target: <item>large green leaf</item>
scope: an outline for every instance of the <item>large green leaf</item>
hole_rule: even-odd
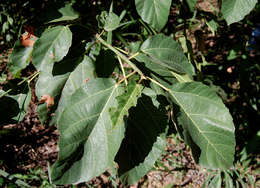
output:
[[[62,91],[58,106],[56,112],[55,110],[55,115],[53,121],[55,121],[56,122],[59,118],[61,113],[64,109],[70,99],[71,95],[79,88],[95,78],[95,69],[94,65],[92,61],[89,57],[85,56],[81,63],[77,66],[75,70],[72,72],[71,73],[66,81],[66,82]]]
[[[145,63],[145,67],[149,69],[147,71],[146,69],[143,71],[150,75],[150,77],[156,80],[166,87],[175,83],[177,83],[177,81],[175,77],[168,68],[164,67],[152,62],[150,58],[144,54],[140,54],[134,58],[140,62],[144,62]],[[151,83],[153,89],[158,90],[162,90],[158,86]]]
[[[169,69],[152,62],[150,58],[146,55],[142,53],[139,53],[138,55],[134,57],[137,61],[142,62],[143,62],[145,67],[144,67],[139,64],[139,66],[145,74],[156,80],[161,83],[161,84],[166,86],[166,87],[175,83],[177,83],[177,81],[176,79]],[[133,43],[130,43],[129,47],[132,55],[135,54],[140,51],[141,43],[142,42],[137,42]],[[157,93],[158,94],[164,93],[163,89],[157,85],[152,83],[150,83],[152,89],[154,89]]]
[[[171,0],[135,0],[135,5],[138,13],[145,22],[151,25],[159,31],[164,27],[167,22],[168,18],[170,12]]]
[[[67,26],[56,26],[44,32],[40,38],[36,41],[33,48],[34,48],[32,55],[32,63],[34,64],[38,71],[45,71],[46,67],[48,67],[55,62],[61,61],[66,54],[67,54],[72,42],[72,34],[70,30]]]
[[[30,62],[32,53],[33,47],[25,47],[21,45],[20,40],[16,42],[12,53],[10,57],[9,58],[8,65],[8,69],[12,74],[14,77],[18,76],[19,72],[26,67],[29,63]]]
[[[116,97],[122,93],[120,88],[112,79],[102,78],[89,81],[89,82],[74,92],[67,104],[58,121],[58,128],[60,133],[59,146],[60,149],[58,161],[54,165],[51,174],[52,181],[56,184],[69,184],[87,181],[100,174],[113,164],[114,157],[119,148],[124,135],[124,122],[117,126],[112,126],[112,122],[109,113],[109,109],[113,107],[117,108],[117,102]]]
[[[18,86],[17,87],[17,82],[14,83],[3,87],[3,90],[0,90],[0,96],[5,95],[4,96],[0,98],[0,107],[1,105],[0,112],[1,116],[0,121],[0,125],[2,125],[12,123],[16,123],[22,120],[26,114],[27,110],[28,107],[31,100],[31,92],[30,88],[26,82],[25,83]],[[4,95],[5,92],[9,90],[10,89],[13,89],[7,94]]]
[[[65,59],[60,62],[48,67],[44,71],[40,72],[40,74],[35,88],[36,94],[37,95],[39,101],[44,95],[48,95],[53,98],[54,98],[54,106],[52,106],[51,110],[47,108],[46,104],[39,104],[37,107],[37,112],[39,116],[41,123],[46,123],[44,122],[48,120],[50,114],[53,113],[59,100],[59,97],[66,82],[69,77],[71,72],[77,67],[77,65],[86,61],[83,57],[83,60],[81,56],[77,58],[71,58]],[[77,83],[81,83],[84,81],[78,80],[76,80]],[[53,125],[57,122],[53,121],[52,123]],[[55,115],[52,119],[54,120],[56,116]],[[81,70],[82,73],[84,73],[84,70]]]
[[[223,16],[228,24],[229,25],[235,22],[237,22],[243,19],[246,15],[250,13],[250,12],[255,6],[257,2],[257,0],[223,0],[222,5],[221,11],[223,15]]]
[[[142,44],[141,48],[141,52],[147,56],[150,61],[149,62],[145,61],[146,65],[147,66],[156,72],[159,68],[159,66],[161,70],[172,70],[178,73],[185,74],[185,73],[190,75],[190,76],[194,73],[193,66],[188,61],[182,50],[181,46],[175,41],[170,37],[168,37],[162,34],[158,34],[149,38]],[[158,66],[153,65],[149,65],[149,63],[152,64],[152,63],[157,65]]]
[[[39,76],[38,80],[35,87],[36,87],[36,95],[39,99],[44,95],[49,95],[54,98],[55,97],[59,95],[69,75],[69,73],[62,75],[53,76],[51,73],[41,72]]]
[[[183,126],[185,139],[191,146],[195,160],[204,167],[215,169],[225,169],[232,166],[235,149],[235,144],[234,127],[231,115],[223,103],[221,99],[217,96],[215,92],[208,87],[198,82],[190,82],[184,83],[176,84],[169,89],[169,97],[179,108],[176,112],[175,116],[180,124]]]
[[[142,95],[138,100],[137,106],[129,110],[129,117],[127,121],[126,137],[124,139],[118,153],[116,157],[116,161],[119,166],[119,171],[120,179],[125,183],[130,185],[135,183],[146,174],[151,169],[158,158],[160,157],[164,150],[166,133],[168,122],[167,112],[165,110],[159,103],[150,97],[146,95]],[[156,96],[155,92],[148,90],[153,95],[152,97]]]

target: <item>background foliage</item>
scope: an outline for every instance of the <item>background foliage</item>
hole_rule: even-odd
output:
[[[13,102],[11,113],[5,119],[1,118],[1,124],[13,123],[22,120],[25,115],[31,93],[27,83],[31,86],[35,85],[34,78],[38,76],[36,87],[36,95],[40,104],[37,109],[41,123],[52,124],[59,122],[65,126],[67,121],[74,121],[66,119],[69,108],[63,114],[64,108],[85,93],[87,88],[74,92],[84,84],[84,80],[102,88],[112,86],[103,79],[91,82],[97,77],[108,78],[113,72],[120,73],[120,67],[114,66],[117,61],[114,54],[98,45],[94,44],[96,33],[101,33],[103,28],[107,31],[103,36],[108,44],[112,44],[132,53],[142,51],[141,55],[134,57],[137,61],[145,63],[138,68],[148,72],[152,78],[161,82],[166,88],[169,82],[186,81],[191,78],[174,76],[165,71],[165,68],[180,73],[194,74],[192,68],[185,64],[185,56],[178,57],[183,66],[171,64],[166,60],[176,58],[179,54],[164,59],[165,52],[152,51],[153,47],[159,45],[182,51],[171,38],[176,39],[181,45],[190,62],[194,65],[196,74],[195,80],[202,81],[218,94],[229,108],[236,127],[236,141],[235,170],[213,172],[204,183],[213,186],[225,185],[227,187],[249,184],[256,185],[259,177],[255,176],[259,167],[259,129],[258,125],[259,117],[259,67],[258,63],[259,53],[259,24],[256,19],[259,14],[259,3],[248,17],[242,20],[254,7],[257,1],[245,4],[248,1],[223,1],[221,10],[213,3],[208,6],[190,0],[180,3],[172,2],[171,9],[167,9],[171,1],[160,2],[154,5],[152,1],[136,1],[135,2],[121,1],[114,2],[113,12],[109,2],[91,1],[80,1],[66,2],[62,1],[46,2],[21,1],[17,2],[9,1],[2,5],[1,16],[2,50],[9,48],[16,41],[13,54],[9,57],[8,70],[2,72],[1,97],[4,91],[13,90],[1,99],[2,106],[8,106]],[[144,150],[147,158],[135,159],[133,164],[129,166],[123,166],[125,162],[121,159],[127,159],[125,148],[129,148],[129,140],[134,135],[139,138],[133,130],[126,128],[126,137],[115,160],[124,167],[118,171],[122,180],[133,183],[147,173],[136,174],[135,170],[142,169],[138,164],[142,161],[151,168],[160,153],[156,154],[152,145],[148,143]],[[162,111],[159,104],[154,101],[155,93],[147,91],[140,95],[139,86],[129,82],[126,98],[113,99],[124,104],[128,101],[136,107],[129,111],[128,125],[136,126],[131,117],[137,117],[145,112],[141,104],[146,103],[148,107],[157,113]],[[154,135],[166,136],[164,126],[153,132],[149,133],[153,139],[154,147],[163,148],[165,143]],[[203,86],[194,84],[191,88],[177,85],[169,89],[175,92],[184,87],[188,95],[196,89],[203,91]],[[89,179],[103,172],[110,163],[108,159],[107,164],[96,164],[100,169],[93,174],[85,175]],[[173,98],[174,104],[178,103],[178,95],[170,93],[168,97]],[[23,36],[29,37],[29,43],[23,44],[19,38]],[[67,144],[65,138],[66,134],[60,138],[60,147]],[[148,7],[154,17],[147,17],[144,7]],[[151,153],[147,152],[151,149],[156,157],[149,163]],[[155,85],[150,85],[155,92],[161,93],[160,89]],[[108,118],[110,114],[101,115],[99,121]],[[168,38],[163,35],[154,35],[159,31],[172,37]],[[158,121],[162,122],[168,117],[158,116]],[[137,100],[130,101],[132,95],[141,97]],[[36,72],[30,63],[32,55],[32,63],[40,73]],[[161,60],[159,65],[153,63],[156,58]],[[187,122],[187,117],[180,117],[180,121]],[[46,115],[55,112],[58,116],[53,117]],[[81,54],[87,54],[90,58],[81,58]],[[140,129],[147,130],[144,122],[137,123],[145,126]],[[165,20],[168,16],[169,11],[169,20],[164,28]],[[78,80],[76,86],[72,86],[73,80]],[[108,65],[101,63],[110,58]],[[121,135],[123,130],[119,130],[114,134]],[[104,135],[108,130],[98,130]],[[61,159],[54,165],[59,166],[59,162],[65,162]],[[122,109],[122,118],[127,112]],[[39,18],[35,19],[35,15],[43,14]],[[185,129],[189,132],[194,134],[194,130]],[[53,27],[44,32],[45,27]],[[48,65],[58,61],[53,67]],[[6,113],[7,109],[2,109],[2,114]],[[93,130],[87,129],[86,135]],[[132,43],[139,40],[144,43]],[[108,90],[107,96],[113,96]],[[48,16],[43,12],[48,10]],[[7,75],[12,73],[12,79]],[[111,78],[118,78],[114,74]],[[74,93],[70,100],[70,93]],[[190,134],[185,135],[187,140]],[[148,39],[151,34],[155,36]],[[123,92],[118,88],[118,93]],[[140,135],[141,140],[145,135]],[[100,157],[105,156],[100,152]],[[206,92],[206,96],[212,95]],[[73,150],[71,152],[81,153]]]

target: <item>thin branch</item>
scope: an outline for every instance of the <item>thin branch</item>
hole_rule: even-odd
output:
[[[21,85],[22,84],[26,81],[28,81],[30,83],[35,77],[39,75],[39,72],[35,72],[35,73],[29,76],[17,84],[17,86]],[[4,97],[6,95],[11,91],[14,89],[10,89],[0,95],[0,98]]]
[[[128,52],[127,52],[120,48],[116,47],[114,47],[114,48],[127,55],[128,55]]]
[[[171,91],[167,88],[157,81],[149,77],[147,77],[145,78],[151,81],[159,86],[165,90],[170,93]]]
[[[128,64],[137,72],[142,76],[140,77],[144,77],[144,76],[141,70],[133,63],[124,55],[119,51],[117,49],[110,45],[105,41],[97,34],[96,33],[96,37],[98,41],[99,41],[105,46],[111,50],[116,54],[124,61]]]
[[[137,56],[137,54],[138,56],[140,52],[138,52],[129,57],[129,60]]]
[[[120,57],[118,55],[117,57],[120,64],[120,66],[122,70],[123,76],[126,77],[123,65]],[[127,80],[126,78],[125,81],[126,87],[128,85]]]
[[[118,85],[123,82],[123,81],[127,79],[136,73],[138,71],[133,71],[133,72],[129,74],[122,79],[117,83]]]

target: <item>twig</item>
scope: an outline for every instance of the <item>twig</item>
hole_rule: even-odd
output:
[[[117,57],[120,64],[120,66],[122,70],[123,76],[126,77],[123,65],[120,57],[118,55]],[[127,79],[125,79],[125,83],[127,87],[128,82],[127,84]]]
[[[118,85],[128,78],[130,77],[136,73],[136,71],[133,71],[133,72],[129,74],[122,79],[117,83]]]
[[[112,46],[110,45],[99,36],[101,35],[96,34],[96,37],[98,41],[99,41],[105,46],[111,50],[116,54],[124,61],[130,65],[133,69],[141,75],[141,77],[145,77],[144,76],[141,70],[133,63],[124,55],[119,51]]]
[[[17,84],[18,86],[22,84],[26,81],[28,81],[29,84],[35,77],[39,75],[39,72],[35,72],[35,73],[29,76]],[[2,94],[1,93],[0,98],[2,98],[3,97],[11,91],[14,89],[10,89],[8,90]]]

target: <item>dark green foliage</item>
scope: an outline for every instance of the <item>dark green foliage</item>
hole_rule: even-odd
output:
[[[169,126],[171,119],[179,127],[186,143],[190,146],[196,162],[207,169],[220,170],[217,174],[205,183],[213,187],[221,187],[222,181],[221,170],[224,170],[227,185],[231,175],[227,170],[233,167],[235,151],[235,128],[231,115],[221,99],[219,88],[212,84],[201,70],[209,65],[204,56],[205,51],[203,33],[200,28],[194,33],[199,52],[195,55],[191,48],[186,32],[187,26],[191,32],[194,23],[200,21],[196,16],[198,10],[199,17],[203,15],[206,23],[202,27],[208,27],[214,36],[218,29],[218,19],[224,18],[228,24],[238,22],[254,8],[256,2],[240,4],[232,0],[227,3],[223,1],[222,7],[217,7],[223,15],[214,10],[208,14],[202,14],[196,5],[196,1],[187,0],[183,5],[167,0],[136,0],[132,3],[122,1],[107,3],[96,1],[55,1],[45,3],[43,8],[32,9],[40,12],[39,17],[26,22],[35,28],[26,34],[35,36],[32,46],[23,46],[23,39],[17,39],[13,52],[9,59],[9,70],[15,78],[24,78],[22,73],[30,63],[34,66],[35,73],[14,84],[14,79],[5,84],[0,92],[1,114],[6,114],[4,118],[0,118],[0,124],[4,124],[22,121],[31,98],[31,91],[28,86],[37,75],[38,77],[35,87],[36,96],[39,103],[37,109],[40,120],[43,124],[57,125],[60,134],[59,143],[59,157],[50,171],[50,178],[53,183],[59,185],[86,182],[108,170],[113,171],[116,162],[118,166],[118,175],[123,183],[131,185],[135,183],[147,173],[163,153]],[[174,7],[180,10],[180,16],[173,24],[170,10]],[[254,73],[247,71],[240,73],[241,77],[255,77]],[[258,109],[258,99],[248,99],[253,108]],[[230,52],[229,60],[234,60],[237,56]],[[175,27],[173,32],[168,25],[170,21]],[[27,1],[24,7],[33,5],[32,1]],[[49,11],[48,17],[45,16],[45,10]],[[10,110],[6,109],[7,105],[11,105]],[[2,26],[6,32],[6,24]],[[253,67],[243,65],[249,69]],[[7,88],[11,83],[12,88]],[[226,11],[232,8],[232,12]],[[186,19],[192,14],[192,18]],[[221,20],[220,24],[225,25]]]

